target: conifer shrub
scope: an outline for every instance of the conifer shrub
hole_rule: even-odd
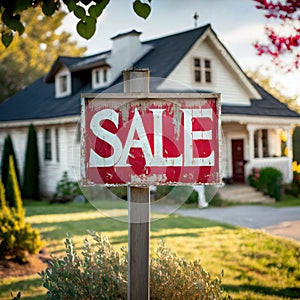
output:
[[[6,202],[4,186],[0,180],[0,203],[1,207],[0,216],[0,258],[2,259],[6,258],[13,259],[19,262],[25,262],[27,253],[33,254],[37,253],[43,245],[40,236],[39,231],[31,228],[30,224],[25,222],[25,213],[23,206],[19,188],[15,174],[13,160],[11,155],[10,160],[10,169],[8,179],[11,183],[8,185],[11,190],[10,192],[13,198],[12,207],[7,206]]]
[[[11,207],[15,208],[16,212],[18,212],[22,214],[22,202],[21,195],[17,179],[13,157],[11,154],[9,157],[9,170],[7,178],[6,189],[6,200],[8,201],[9,207]]]
[[[22,194],[23,198],[28,198],[38,200],[40,199],[39,180],[39,163],[38,150],[37,137],[35,129],[32,123],[29,127],[28,132],[27,146],[26,151],[25,158],[24,173],[23,177]]]
[[[86,237],[81,255],[83,256],[78,255],[77,251],[71,238],[68,236],[65,242],[66,248],[66,256],[61,258],[52,257],[50,265],[46,270],[39,273],[43,281],[43,285],[47,290],[47,299],[54,299],[127,299],[128,255],[126,247],[121,248],[121,253],[114,251],[108,239],[94,232],[90,232],[93,239],[93,245]],[[187,300],[192,299],[231,299],[224,292],[221,285],[222,274],[215,279],[211,279],[210,274],[202,268],[199,259],[193,262],[189,262],[182,258],[177,257],[172,251],[168,249],[164,243],[160,242],[156,249],[156,255],[151,259],[150,268],[150,299],[183,299]]]
[[[9,157],[12,156],[13,158],[15,168],[15,172],[17,177],[17,180],[20,187],[20,175],[14,150],[12,142],[10,135],[7,135],[5,139],[4,144],[2,155],[1,168],[1,173],[2,181],[6,190],[7,190],[7,185],[6,187],[9,168]]]

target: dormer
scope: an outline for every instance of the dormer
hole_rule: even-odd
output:
[[[65,97],[71,95],[72,91],[71,86],[71,74],[69,70],[69,69],[64,66],[64,67],[60,69],[60,70],[55,76],[55,96],[56,98],[60,98]]]

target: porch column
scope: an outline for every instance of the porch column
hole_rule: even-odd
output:
[[[292,164],[293,152],[292,135],[294,127],[292,126],[287,126],[289,127],[285,127],[285,129],[287,133],[287,137],[286,146],[288,150],[287,156],[289,159],[289,166],[287,174],[288,174],[288,179],[287,177],[288,182],[291,182],[293,178]]]
[[[287,156],[292,159],[293,155],[293,145],[292,141],[293,127],[291,126],[284,128],[287,133],[287,136],[286,147],[288,150]]]
[[[247,128],[249,136],[249,161],[252,161],[254,158],[254,136],[255,128],[253,126],[249,125],[247,125]]]

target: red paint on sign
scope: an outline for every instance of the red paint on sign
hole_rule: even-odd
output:
[[[156,98],[152,96],[145,99],[134,99],[127,97],[101,94],[100,98],[93,99],[86,96],[83,102],[83,120],[82,132],[83,136],[82,153],[82,180],[84,185],[98,184],[103,185],[169,185],[206,183],[204,184],[220,183],[221,179],[219,159],[219,113],[219,97],[194,97],[190,100],[184,93],[177,97],[174,93],[166,99]]]

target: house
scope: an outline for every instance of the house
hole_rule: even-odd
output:
[[[109,90],[122,92],[122,70],[132,67],[149,68],[151,77],[155,79],[151,83],[151,91],[159,92],[167,90],[181,91],[183,86],[188,87],[196,92],[220,92],[222,96],[222,146],[223,178],[235,182],[244,182],[251,169],[257,167],[273,166],[282,171],[285,183],[292,180],[292,134],[294,126],[300,123],[299,115],[280,102],[248,77],[246,75],[222,43],[209,24],[202,27],[147,41],[140,42],[140,33],[134,30],[112,37],[113,45],[111,50],[87,57],[58,57],[47,74],[4,102],[0,106],[0,155],[2,151],[5,136],[9,133],[12,138],[21,174],[23,170],[28,125],[33,122],[37,131],[41,170],[40,174],[41,190],[44,195],[51,195],[55,190],[57,182],[65,170],[79,181],[80,139],[79,129],[80,93],[98,93]],[[282,155],[281,135],[286,135],[287,156]],[[181,84],[171,86],[167,85],[170,81]]]

